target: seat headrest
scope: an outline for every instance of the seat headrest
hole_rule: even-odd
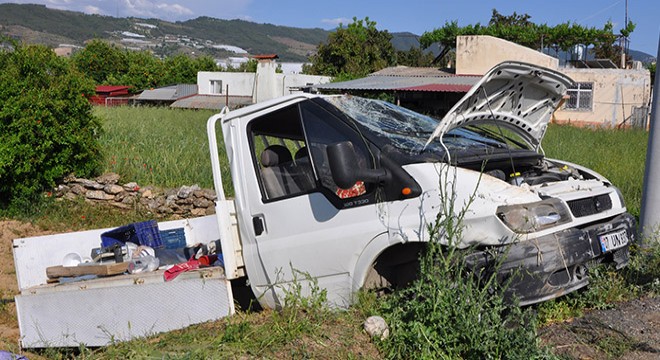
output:
[[[302,146],[295,154],[294,159],[297,161],[301,159],[307,158],[308,160],[309,156],[306,146]]]
[[[279,145],[271,145],[266,148],[261,154],[261,162],[262,166],[267,167],[275,166],[283,163],[292,161],[292,157],[290,152],[285,146]]]

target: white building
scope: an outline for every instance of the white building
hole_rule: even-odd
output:
[[[332,77],[300,74],[277,73],[277,55],[262,55],[253,57],[258,61],[256,73],[242,72],[197,72],[198,95],[175,102],[173,107],[198,107],[219,109],[225,105],[236,107],[268,100],[293,93],[301,92],[305,89],[314,85],[328,83]]]

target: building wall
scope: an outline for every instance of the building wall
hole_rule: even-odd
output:
[[[297,74],[283,74],[274,72],[277,66],[276,62],[271,62],[263,61],[258,64],[257,73],[215,72],[198,72],[197,78],[198,86],[198,93],[201,95],[226,95],[226,86],[229,85],[229,96],[245,96],[252,97],[254,102],[260,102],[297,92],[300,92],[303,87],[330,82],[331,78],[326,76],[321,76]],[[222,81],[222,93],[218,94],[213,92],[211,88],[211,80]]]
[[[560,70],[577,82],[593,83],[593,101],[591,110],[586,111],[565,109],[565,105],[554,113],[554,121],[561,123],[569,123],[586,126],[609,127],[614,127],[623,123],[630,124],[634,107],[648,106],[650,99],[650,72],[646,69],[637,70],[621,69],[585,69],[561,68]]]
[[[559,64],[558,59],[544,54],[532,49],[505,40],[490,36],[478,36],[458,36],[456,40],[456,74],[463,75],[482,75],[499,63],[506,61],[517,61],[529,63],[552,69],[557,69]]]
[[[650,99],[650,72],[646,69],[582,69],[559,67],[558,59],[541,53],[535,50],[501,39],[489,36],[458,36],[457,40],[456,53],[456,74],[483,75],[494,66],[505,61],[517,61],[535,64],[544,67],[557,70],[567,75],[577,82],[588,82],[593,83],[593,100],[591,110],[567,110],[564,106],[556,111],[552,120],[559,123],[569,123],[580,126],[614,127],[623,124],[630,125],[633,108],[638,107],[648,106]]]
[[[223,72],[198,72],[197,77],[198,93],[201,95],[226,95],[227,86],[229,86],[229,96],[253,96],[253,92],[255,79],[255,73]],[[211,89],[211,80],[218,80],[222,81],[222,94],[213,93]]]

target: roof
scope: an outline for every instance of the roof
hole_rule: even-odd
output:
[[[480,77],[460,75],[454,75],[439,77],[398,76],[385,76],[371,75],[364,78],[341,82],[316,85],[314,88],[318,90],[363,90],[380,91],[391,90],[410,91],[414,90],[419,91],[458,91],[465,92],[479,81]]]
[[[102,92],[112,92],[123,91],[127,91],[132,86],[127,86],[107,85],[98,85],[100,86],[96,86],[95,90],[97,93]]]
[[[278,55],[274,54],[262,54],[260,55],[254,55],[253,58],[258,60],[262,60],[275,59],[279,58]]]
[[[202,95],[198,94],[181,98],[172,103],[170,107],[179,108],[204,109],[212,109],[221,110],[227,103],[231,107],[245,106],[246,105],[252,104],[252,96],[229,96],[229,97],[217,95]]]
[[[441,77],[454,76],[454,74],[437,68],[427,67],[417,67],[398,66],[394,67],[388,67],[373,73],[368,76],[389,76],[412,77]]]
[[[180,84],[176,85],[147,90],[144,91],[136,97],[136,100],[153,101],[174,101],[180,98],[196,94],[197,92],[197,86],[193,84]]]
[[[435,92],[468,92],[472,87],[472,85],[448,84],[426,84],[428,85],[415,86],[407,88],[402,88],[397,90],[406,91],[412,91]]]

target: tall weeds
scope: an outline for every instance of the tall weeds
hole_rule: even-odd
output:
[[[509,306],[503,297],[506,286],[499,283],[496,276],[496,271],[471,269],[467,257],[468,251],[461,250],[456,247],[463,231],[463,219],[470,204],[466,204],[459,211],[455,203],[454,180],[441,183],[442,206],[434,224],[429,227],[430,240],[427,250],[420,256],[420,276],[411,286],[384,299],[381,305],[381,310],[391,329],[391,337],[378,342],[383,353],[387,358],[443,359],[448,358],[482,359],[487,358],[528,359],[550,356],[537,344],[536,323],[534,315],[516,306]],[[442,246],[441,239],[447,244]]]

